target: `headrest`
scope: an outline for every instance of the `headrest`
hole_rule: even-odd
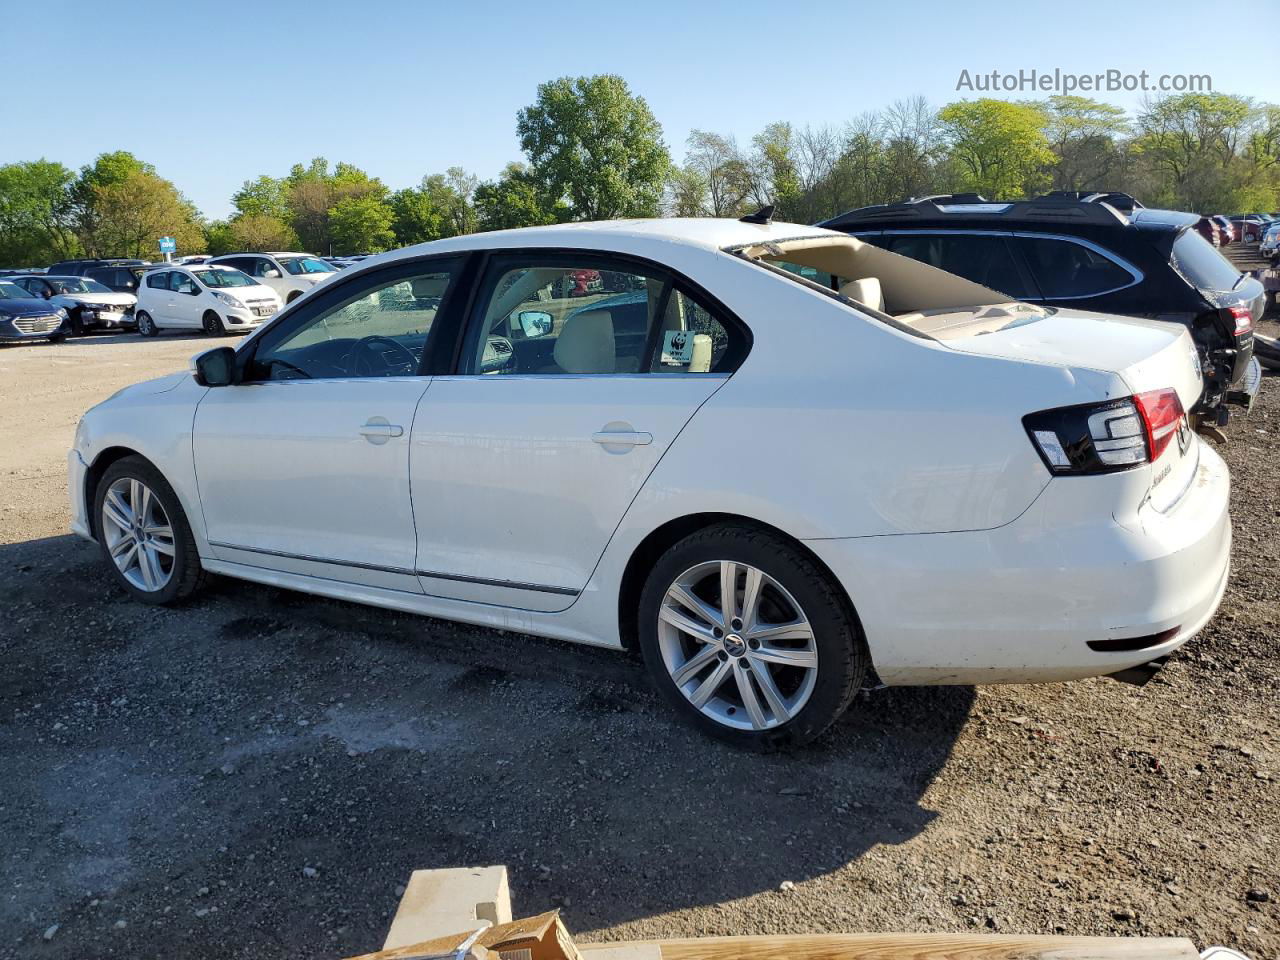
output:
[[[587,310],[572,315],[566,320],[553,348],[553,357],[556,365],[566,373],[583,374],[611,374],[616,372],[616,353],[613,320],[610,312],[606,310]]]
[[[841,286],[839,290],[840,294],[863,304],[875,310],[883,312],[885,307],[881,285],[877,278],[870,277],[857,280],[850,281]]]

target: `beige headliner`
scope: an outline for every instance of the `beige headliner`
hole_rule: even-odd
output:
[[[915,326],[914,318],[901,316],[927,311],[963,309],[1011,302],[1008,296],[950,273],[901,255],[895,254],[850,236],[818,235],[752,245],[739,250],[744,256],[766,262],[785,262],[814,268],[848,281],[875,277],[880,281],[885,303],[885,312]]]

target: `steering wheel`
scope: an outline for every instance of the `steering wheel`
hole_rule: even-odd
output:
[[[418,359],[407,347],[390,337],[378,335],[371,335],[359,339],[352,347],[349,356],[351,371],[355,376],[411,376],[417,373]],[[389,358],[388,354],[395,354],[394,358]]]

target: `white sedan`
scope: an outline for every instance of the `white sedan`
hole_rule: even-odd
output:
[[[1141,681],[1210,619],[1226,587],[1230,541],[1227,468],[1187,423],[1202,380],[1186,327],[1031,306],[840,233],[784,223],[670,219],[549,227],[448,238],[350,268],[239,343],[200,354],[191,371],[125,389],[84,416],[68,459],[75,532],[96,540],[123,589],[146,603],[179,601],[212,572],[350,601],[611,647],[638,646],[664,695],[703,730],[753,748],[807,742],[834,722],[872,671],[885,685],[1055,681],[1107,674]]]

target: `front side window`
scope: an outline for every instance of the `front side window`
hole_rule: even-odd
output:
[[[1131,285],[1135,279],[1128,271],[1107,257],[1079,243],[1059,239],[1019,237],[1018,242],[1044,299],[1064,299],[1094,296]]]
[[[889,251],[926,263],[985,286],[1016,299],[1023,299],[1034,295],[1024,283],[1004,237],[972,234],[923,234],[886,237]]]
[[[518,265],[496,269],[484,286],[472,340],[461,373],[488,375],[601,375],[651,373],[716,373],[731,340],[724,324],[666,277],[631,268],[611,269],[586,263],[578,265]]]
[[[403,269],[395,279],[364,278],[359,284],[351,284],[352,294],[334,304],[319,308],[314,315],[274,336],[267,334],[253,360],[251,380],[281,380],[416,376],[435,319],[454,278],[453,267],[432,263],[405,277]]]
[[[170,288],[175,292],[189,295],[193,295],[199,292],[194,280],[186,274],[180,271],[175,271],[170,274]]]
[[[287,258],[279,258],[280,265],[291,275],[300,275],[333,272],[333,267],[317,257],[291,257]]]

